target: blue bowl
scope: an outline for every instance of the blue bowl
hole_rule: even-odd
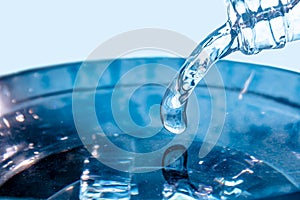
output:
[[[25,71],[0,78],[0,196],[4,199],[10,198],[37,199],[75,199],[92,197],[96,199],[171,199],[176,197],[217,199],[224,198],[232,199],[289,198],[299,199],[300,177],[300,75],[294,72],[258,65],[226,61],[220,61],[209,75],[197,86],[188,106],[188,128],[183,135],[175,135],[163,129],[157,109],[168,83],[184,62],[182,58],[136,58],[72,63]]]

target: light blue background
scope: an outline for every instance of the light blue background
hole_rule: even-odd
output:
[[[199,41],[214,29],[221,25],[225,22],[227,17],[225,4],[224,0],[190,0],[184,1],[180,0],[153,0],[149,1],[141,0],[129,0],[125,1],[121,0],[88,0],[84,1],[68,0],[51,0],[46,1],[34,0],[21,1],[11,0],[4,1],[0,0],[0,75],[14,72],[30,68],[83,60],[98,46],[103,42],[111,37],[124,32],[140,28],[159,28],[172,30],[187,36],[195,41]],[[254,56],[247,56],[237,53],[228,57],[227,59],[247,62],[258,63],[292,69],[300,71],[300,59],[299,55],[300,47],[300,42],[294,42],[279,50],[266,51]]]

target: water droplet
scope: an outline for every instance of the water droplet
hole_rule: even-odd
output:
[[[66,136],[59,139],[63,141],[68,139],[68,136]]]
[[[13,161],[10,161],[1,167],[4,169],[13,164]]]
[[[85,169],[83,172],[84,175],[86,175],[90,173],[88,169]]]
[[[34,143],[29,143],[28,148],[30,149],[34,149]]]
[[[3,154],[2,157],[3,157],[2,161],[3,161],[11,157],[18,152],[19,149],[18,146],[11,146],[9,147],[8,147],[4,150],[7,152]]]
[[[39,116],[36,114],[32,114],[32,117],[37,120],[38,118],[39,120]]]
[[[96,158],[100,157],[99,156],[99,151],[98,153],[99,145],[94,145],[93,147],[93,151],[90,153]]]
[[[16,121],[20,122],[24,122],[25,120],[25,119],[24,115],[19,112],[17,112],[16,115],[15,120],[16,118]]]
[[[29,109],[28,112],[29,114],[33,114],[34,113],[32,109]]]
[[[8,120],[7,119],[3,117],[2,119],[7,128],[10,128],[10,124]]]

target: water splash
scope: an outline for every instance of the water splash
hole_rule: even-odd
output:
[[[163,175],[166,181],[163,186],[163,190],[162,192],[164,200],[187,199],[193,200],[196,199],[212,199],[210,193],[213,191],[211,186],[207,186],[200,184],[198,186],[192,183],[190,180],[187,167],[188,155],[186,150],[184,146],[179,145],[175,145],[166,150],[163,159],[163,164],[164,168],[162,170]],[[170,163],[166,166],[165,165],[166,163]]]
[[[132,195],[138,195],[138,190],[135,184],[132,183],[132,177],[131,173],[123,172],[104,167],[96,158],[92,157],[84,159],[84,169],[81,176],[80,187],[80,192],[79,196],[81,200],[96,199],[107,199],[107,200],[111,199],[130,200]]]

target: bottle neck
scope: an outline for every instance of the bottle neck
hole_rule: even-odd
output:
[[[270,0],[266,1],[252,0],[247,1],[241,0],[228,0],[228,11],[229,21],[232,27],[237,33],[237,49],[241,51],[245,54],[254,54],[266,49],[275,49],[284,47],[286,43],[300,39],[300,0]]]

